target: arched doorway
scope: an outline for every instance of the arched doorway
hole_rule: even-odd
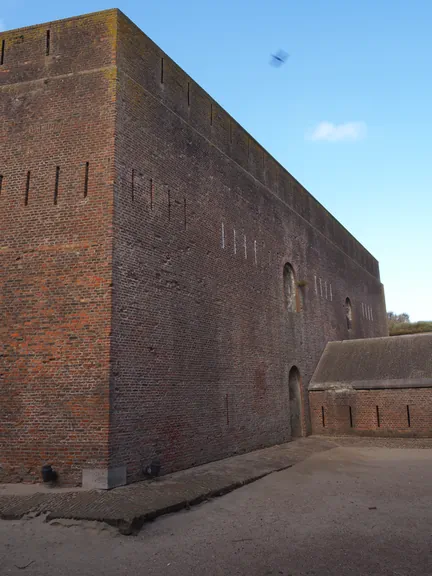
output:
[[[297,367],[293,366],[289,373],[289,400],[290,420],[291,434],[292,438],[297,438],[302,436],[302,429],[301,390],[301,380],[300,373]]]

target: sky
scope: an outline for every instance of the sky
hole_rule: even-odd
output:
[[[381,282],[385,285],[387,309],[396,313],[408,312],[412,321],[432,320],[432,169],[426,166],[431,155],[432,115],[432,42],[430,34],[432,4],[431,0],[258,0],[117,0],[117,5],[101,0],[43,0],[10,0],[0,5],[0,29],[11,29],[114,7],[120,8],[222,106],[334,215],[380,262]],[[269,66],[270,55],[280,49],[290,53],[287,62],[280,68]]]

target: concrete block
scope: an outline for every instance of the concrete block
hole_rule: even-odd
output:
[[[100,489],[104,490],[126,485],[126,465],[114,468],[103,468],[83,469],[82,474],[82,487],[89,490],[94,489]]]

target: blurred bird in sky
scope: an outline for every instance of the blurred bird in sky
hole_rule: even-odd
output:
[[[270,60],[271,65],[275,67],[279,67],[283,65],[286,61],[289,56],[289,54],[282,50],[279,50],[276,54],[272,54],[271,57],[271,62]]]

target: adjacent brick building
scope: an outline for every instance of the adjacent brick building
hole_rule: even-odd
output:
[[[414,437],[432,437],[432,334],[417,334],[413,335],[333,342],[327,345],[315,371],[309,387],[309,393],[313,434],[321,434]]]
[[[1,296],[0,433],[0,476],[3,480],[39,478],[41,465],[51,463],[63,481],[109,487],[142,478],[144,467],[157,456],[166,472],[284,441],[311,432],[307,386],[327,341],[387,335],[385,301],[377,262],[342,226],[220,106],[117,9],[0,34],[0,292]]]

